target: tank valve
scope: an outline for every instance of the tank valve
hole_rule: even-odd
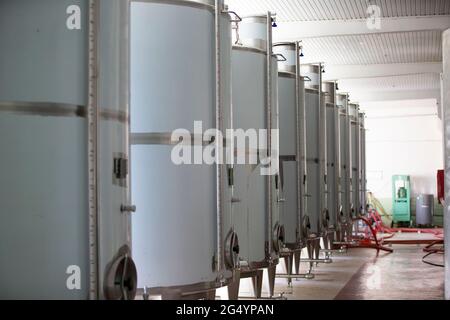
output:
[[[114,260],[108,265],[104,280],[104,295],[107,300],[134,300],[136,295],[137,281],[137,272],[136,267],[132,259],[129,255],[130,250],[127,246],[123,246],[119,251]]]

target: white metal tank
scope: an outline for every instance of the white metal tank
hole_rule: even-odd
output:
[[[367,178],[366,169],[366,140],[365,117],[365,113],[359,113],[360,135],[360,193],[360,206],[361,214],[364,215],[366,214],[367,198]]]
[[[225,135],[225,130],[232,128],[231,113],[231,16],[224,12],[222,0],[217,8],[214,0],[178,1],[133,1],[131,7],[131,69],[132,195],[138,211],[133,215],[133,250],[139,276],[139,288],[150,288],[149,293],[161,294],[163,290],[178,290],[182,292],[207,291],[226,284],[238,260],[239,244],[234,232],[231,214],[232,188],[229,183],[228,168],[224,165],[206,164],[201,158],[203,146],[211,146],[216,140],[203,133],[206,129],[219,128]],[[179,142],[170,139],[175,129],[183,129],[193,140],[191,156],[186,160],[193,164],[177,164],[172,161],[172,154]],[[202,131],[195,133],[195,121],[201,121]],[[184,142],[191,145],[191,139],[185,137]],[[200,149],[200,159],[193,158]]]
[[[285,243],[286,247],[292,250],[298,249],[305,245],[307,230],[304,230],[302,221],[303,217],[305,201],[304,197],[305,191],[305,181],[304,177],[306,173],[305,151],[305,97],[304,80],[300,75],[299,44],[294,42],[275,44],[273,49],[275,53],[279,55],[278,69],[279,111],[280,131],[280,179],[279,183],[280,187],[282,202],[280,208],[280,219],[285,231]]]
[[[327,171],[327,207],[329,215],[329,226],[330,230],[336,230],[339,221],[340,203],[340,199],[339,195],[340,189],[340,149],[339,126],[339,110],[336,103],[337,93],[336,95],[337,85],[335,82],[323,82],[323,91],[325,92],[326,112],[326,125],[327,151],[326,155]]]
[[[340,220],[341,224],[351,223],[351,195],[350,190],[351,186],[350,159],[350,139],[349,132],[350,124],[349,126],[348,107],[349,97],[347,93],[337,94],[337,103],[339,110],[339,116],[340,120],[339,127],[340,149],[340,169],[341,173],[340,184],[340,205]]]
[[[358,216],[360,212],[360,150],[360,137],[359,114],[359,106],[356,104],[350,103],[348,108],[349,112],[350,124],[350,148],[351,156],[350,160],[351,164],[351,209],[352,217],[354,218]]]
[[[322,89],[322,65],[301,65],[301,74],[306,78],[305,87],[305,94],[306,146],[307,171],[306,178],[306,208],[305,212],[309,219],[311,228],[311,236],[319,236],[324,230],[324,222],[323,215],[325,207],[325,203],[324,190],[325,184],[324,171],[325,163],[324,152],[325,146],[322,140],[324,139],[323,114],[324,105],[322,102],[322,95],[319,95]]]
[[[2,206],[0,213],[0,299],[112,299],[133,298],[136,287],[136,273],[130,255],[130,212],[128,170],[128,33],[129,2],[120,0],[100,1],[5,0],[0,2],[0,112],[0,145],[2,152],[0,199]]]
[[[233,113],[233,123],[236,130],[249,130],[274,129],[278,128],[277,121],[278,108],[277,97],[277,57],[271,54],[271,40],[268,36],[270,18],[266,15],[244,17],[238,28],[238,38],[243,45],[237,45],[233,46],[232,63]],[[275,187],[278,174],[266,176],[261,174],[263,167],[259,160],[257,164],[250,164],[248,160],[245,164],[239,164],[235,165],[234,182],[234,188],[236,200],[233,206],[233,217],[240,243],[240,255],[243,266],[247,266],[252,269],[269,267],[278,261],[278,253],[283,241],[283,228],[279,222],[278,197],[278,191]],[[245,152],[255,155],[263,156],[267,154],[267,150],[251,147]],[[269,134],[268,139],[272,139],[272,150],[276,151],[277,138]],[[237,151],[242,152],[241,148],[237,145]],[[273,169],[278,170],[276,162]],[[274,158],[279,156],[273,153]]]

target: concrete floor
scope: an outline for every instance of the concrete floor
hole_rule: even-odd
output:
[[[440,300],[444,298],[444,268],[431,266],[422,262],[424,245],[393,245],[394,253],[381,252],[378,256],[376,250],[370,249],[351,249],[345,254],[333,254],[333,264],[321,264],[314,268],[315,280],[293,280],[292,286],[287,286],[287,279],[277,279],[275,292],[290,300],[385,300]],[[252,295],[251,282],[247,280],[242,280],[240,294],[243,298]],[[401,235],[395,236],[401,239],[410,238],[429,239],[430,235],[419,235]],[[442,254],[428,257],[429,261],[442,264],[443,260]],[[268,296],[267,275],[265,276],[263,296]],[[301,263],[301,273],[306,272],[309,264]],[[279,264],[278,273],[285,273],[284,263]],[[221,290],[220,297],[225,298],[225,292]]]
[[[410,245],[393,245],[394,253],[382,253],[377,257],[376,251],[372,249],[351,249],[346,253],[333,256],[333,263],[328,265],[322,264],[314,269],[316,279],[293,281],[292,288],[287,287],[285,279],[277,279],[276,286],[277,293],[286,292],[285,296],[289,299],[307,300],[311,299],[318,300],[385,300],[439,300],[444,298],[444,269],[424,264],[421,260],[424,255],[422,250],[424,246]],[[428,258],[433,262],[442,263],[442,255]],[[302,270],[307,270],[305,264]]]

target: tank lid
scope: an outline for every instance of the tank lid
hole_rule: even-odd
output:
[[[297,59],[296,55],[297,49],[297,43],[293,42],[281,42],[273,45],[273,51],[284,58],[284,60],[278,62],[279,70],[291,73],[296,74],[296,69]]]
[[[259,14],[255,15],[242,16],[242,21],[238,23],[236,30],[236,38],[237,42],[243,46],[247,47],[251,47],[266,51],[267,49],[267,41],[268,19],[267,15]]]
[[[303,76],[306,78],[305,84],[305,88],[309,88],[318,90],[319,88],[319,84],[321,80],[321,66],[318,64],[305,64],[300,66],[301,74]]]
[[[335,104],[336,102],[336,89],[337,85],[336,82],[328,81],[322,83],[322,90],[325,95],[325,101],[326,103]]]

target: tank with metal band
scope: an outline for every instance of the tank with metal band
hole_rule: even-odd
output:
[[[327,208],[326,197],[327,170],[326,165],[326,118],[325,101],[326,95],[322,89],[322,83],[323,63],[314,63],[309,64],[301,65],[301,74],[310,81],[305,82],[305,87],[306,151],[307,174],[306,175],[306,193],[305,191],[306,204],[305,215],[308,216],[311,229],[309,234],[307,248],[310,259],[319,262],[330,263],[331,260],[327,255],[324,260],[319,258],[320,252],[320,239],[327,236],[329,219],[329,213]]]
[[[324,160],[324,153],[319,139],[323,139],[322,128],[323,130],[322,117],[322,109],[323,107],[321,94],[319,94],[322,90],[322,64],[301,65],[301,74],[311,80],[305,83],[305,93],[306,143],[307,176],[306,177],[306,213],[309,217],[311,226],[311,237],[320,237],[323,231],[322,218],[322,211],[324,208],[324,186],[325,181],[323,164]]]
[[[351,155],[350,159],[351,167],[350,165],[351,171],[351,214],[352,218],[357,218],[360,214],[360,182],[359,184],[360,176],[360,136],[359,113],[359,105],[350,102],[349,107],[350,135],[350,149]]]
[[[279,220],[279,212],[278,177],[279,173],[277,144],[278,140],[276,132],[278,125],[277,72],[277,56],[272,54],[272,14],[249,16],[243,18],[237,29],[240,44],[233,46],[232,62],[233,96],[233,120],[235,129],[247,133],[254,130],[256,136],[260,130],[267,130],[267,142],[266,146],[250,146],[246,149],[241,143],[237,142],[236,147],[236,154],[250,153],[249,157],[243,161],[239,161],[239,155],[236,160],[235,177],[235,196],[241,200],[233,205],[233,210],[237,233],[240,239],[241,276],[246,276],[245,272],[252,273],[264,268],[268,268],[271,275],[275,275],[275,267],[278,262],[278,255],[283,245],[284,229]],[[275,277],[271,276],[272,291]],[[270,158],[270,164],[265,163]],[[271,129],[274,129],[274,136]]]
[[[339,226],[338,226],[340,207],[340,199],[339,195],[340,189],[340,159],[339,155],[340,149],[339,126],[339,110],[337,106],[337,83],[334,81],[323,83],[323,90],[325,93],[326,117],[326,142],[327,188],[326,194],[328,217],[328,231],[325,243],[326,250],[330,250],[336,237],[336,232]]]
[[[301,46],[299,42],[285,42],[274,44],[274,52],[281,58],[278,64],[279,110],[280,128],[280,189],[282,197],[282,202],[280,208],[280,219],[285,229],[285,248],[280,255],[285,258],[287,267],[287,275],[276,275],[282,277],[287,277],[289,283],[293,272],[293,264],[295,260],[295,276],[298,277],[301,249],[305,247],[309,231],[308,226],[303,220],[304,216],[306,177],[306,166],[305,155],[306,151],[305,130],[305,83],[306,79],[300,75],[300,54]]]
[[[133,249],[139,276],[139,288],[149,295],[162,295],[162,299],[168,299],[213,294],[215,289],[225,285],[233,276],[233,270],[238,265],[239,241],[234,229],[234,222],[231,214],[233,170],[221,161],[205,162],[203,156],[208,149],[222,152],[223,140],[216,131],[209,134],[205,130],[218,129],[224,136],[227,129],[232,129],[231,108],[231,20],[235,18],[229,14],[221,1],[131,1],[131,85],[132,89],[131,112],[132,146],[132,197],[138,209],[133,218]],[[181,129],[181,135],[177,134],[176,129]],[[153,30],[160,30],[156,35]]]
[[[346,232],[352,224],[351,209],[351,195],[350,190],[351,186],[350,163],[350,138],[349,133],[350,131],[348,111],[349,95],[346,93],[341,93],[337,95],[337,104],[339,111],[339,128],[340,150],[340,202],[339,217],[338,221],[340,226],[337,238],[338,241],[343,242],[351,235]]]
[[[0,299],[134,299],[136,284],[136,273],[130,250],[130,213],[135,207],[130,203],[128,168],[128,109],[129,105],[128,66],[128,42],[129,2],[120,0],[49,1],[9,0],[0,2],[0,21],[9,28],[1,28],[0,73],[0,145],[3,151],[0,172],[5,182],[0,189],[0,198],[3,208],[0,212],[0,253],[2,260],[0,267]]]

